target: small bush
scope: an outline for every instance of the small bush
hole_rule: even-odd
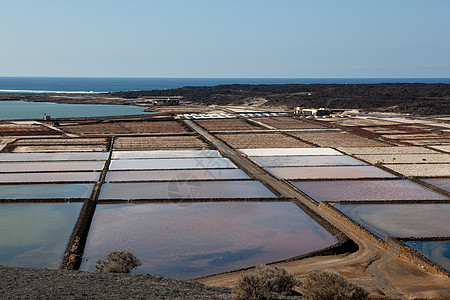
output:
[[[249,299],[253,300],[272,299],[273,293],[290,294],[293,288],[296,284],[296,281],[292,275],[288,273],[283,269],[278,267],[271,267],[264,265],[258,265],[256,269],[255,273],[241,276],[233,290],[233,295],[234,299],[239,300]]]
[[[308,274],[301,287],[303,299],[308,300],[351,300],[368,299],[368,292],[362,288],[349,282],[347,279],[335,273],[327,272],[317,272]]]
[[[95,271],[98,272],[123,273],[130,273],[134,269],[141,265],[139,258],[134,255],[131,250],[125,249],[123,250],[115,250],[108,253],[106,261],[100,259],[96,261]]]

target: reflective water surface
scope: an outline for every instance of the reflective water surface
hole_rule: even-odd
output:
[[[353,180],[340,180],[338,181],[292,181],[291,183],[317,201],[356,201],[397,200],[442,200],[448,198],[425,188],[408,180],[367,180],[361,181]]]
[[[24,267],[57,268],[60,266],[66,247],[83,203],[2,203],[0,207],[0,265]]]
[[[256,156],[254,157],[261,156],[300,156],[305,155],[303,156],[320,155],[320,156],[327,155],[344,155],[338,151],[331,148],[258,148],[256,149],[238,149],[242,152],[249,156]]]
[[[275,167],[288,166],[292,167],[297,166],[322,166],[345,165],[367,165],[360,161],[350,157],[342,155],[337,156],[335,155],[328,155],[326,156],[277,156],[255,157],[251,157],[251,159],[261,166],[264,167]]]
[[[450,192],[450,178],[433,178],[431,179],[420,179],[423,181],[440,188],[449,192]]]
[[[186,158],[182,159],[144,159],[122,160],[112,160],[110,166],[110,170],[147,170],[180,169],[202,169],[209,168],[213,169],[222,168],[236,168],[236,166],[229,160],[225,158]]]
[[[442,267],[448,271],[450,271],[450,239],[445,241],[406,241],[402,243],[404,243],[413,249],[419,252],[423,255],[429,259]]]
[[[24,163],[20,162],[14,163],[0,163],[0,173],[5,172],[26,172],[65,171],[98,171],[103,170],[104,162],[100,161],[78,162],[64,162],[57,161],[53,162],[34,162]]]
[[[100,176],[100,172],[56,172],[54,173],[0,173],[0,183],[19,183],[21,182],[26,183],[43,182],[41,183],[52,182],[94,182],[98,181]]]
[[[215,150],[159,150],[155,151],[114,151],[112,155],[112,159],[138,159],[167,158],[188,158],[205,157],[203,158],[221,157],[220,153]]]
[[[106,178],[106,182],[129,181],[173,181],[204,180],[236,179],[251,179],[246,173],[239,169],[194,169],[192,170],[166,170],[144,171],[108,171]]]
[[[223,198],[277,198],[274,194],[262,184],[257,181],[182,181],[180,182],[164,182],[134,183],[105,183],[102,187],[101,192],[99,196],[99,200],[126,200],[133,199],[137,200],[168,199]]]
[[[269,203],[249,202],[237,203],[228,202],[224,203],[199,203],[183,206],[172,204],[129,204],[101,205],[97,206],[85,250],[81,270],[93,270],[97,258],[104,258],[111,249],[129,248],[141,259],[142,265],[133,272],[143,274],[148,273],[182,279],[187,279],[284,259],[327,247],[337,242],[336,238],[309,217],[294,204],[286,202]]]
[[[392,178],[396,176],[377,168],[373,166],[341,166],[337,167],[334,166],[330,167],[274,167],[266,168],[271,174],[281,179],[301,179],[340,178],[373,178],[377,177],[382,178]]]
[[[19,161],[23,162],[40,161],[53,161],[57,160],[70,161],[78,161],[83,160],[87,161],[94,160],[107,160],[110,153],[104,152],[67,152],[61,153],[0,153],[0,161],[10,162]]]
[[[388,204],[386,205],[336,205],[335,207],[358,223],[366,228],[381,238],[388,236],[405,237],[423,237],[450,236],[450,204]]]
[[[67,199],[90,198],[94,184],[37,184],[27,185],[0,185],[0,199],[10,199],[12,200],[17,199]]]

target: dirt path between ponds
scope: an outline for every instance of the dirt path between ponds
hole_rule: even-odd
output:
[[[191,120],[183,120],[186,124],[201,135],[211,143],[221,152],[223,156],[227,157],[240,168],[262,182],[280,197],[295,198],[343,232],[348,237],[358,244],[359,250],[353,253],[330,256],[313,257],[294,261],[278,263],[277,265],[282,267],[300,279],[304,273],[316,270],[325,270],[335,271],[345,276],[352,282],[362,286],[371,292],[371,296],[399,299],[434,297],[450,297],[450,278],[442,275],[437,275],[427,272],[409,261],[395,257],[378,244],[367,238],[343,221],[321,209],[309,200],[303,194],[284,182],[276,179],[249,160]],[[243,274],[250,273],[253,269],[229,272],[205,277],[195,280],[208,286],[233,287],[238,278]]]

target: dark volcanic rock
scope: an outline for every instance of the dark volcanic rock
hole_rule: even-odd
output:
[[[199,283],[176,280],[163,277],[148,275],[139,275],[104,273],[95,273],[74,271],[5,267],[0,265],[0,299],[231,299],[231,289],[206,287]]]
[[[311,107],[350,108],[391,112],[418,114],[450,114],[450,84],[427,84],[391,83],[389,84],[315,84],[261,85],[223,85],[212,87],[185,87],[176,89],[120,92],[109,94],[117,97],[132,98],[151,96],[183,96],[184,100],[191,101],[195,103],[208,105],[212,104],[221,105],[232,104],[239,105],[256,98],[263,98],[269,100],[263,105],[268,106],[279,106],[283,105],[292,108],[298,106]]]

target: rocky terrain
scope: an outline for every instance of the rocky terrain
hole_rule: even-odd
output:
[[[291,110],[295,107],[302,107],[313,108],[326,107],[334,109],[357,109],[365,111],[372,111],[415,114],[416,115],[443,115],[450,114],[450,84],[420,84],[395,83],[393,84],[307,84],[265,85],[222,85],[211,87],[186,87],[174,89],[143,91],[128,91],[112,93],[91,95],[37,94],[0,94],[0,100],[11,100],[44,101],[66,103],[127,104],[135,104],[157,96],[183,96],[183,100],[196,105],[243,105],[261,108],[281,108]]]
[[[106,273],[92,273],[88,272],[42,269],[18,268],[0,266],[0,299],[7,299],[231,299],[231,290],[226,288],[218,288],[206,287],[200,283],[184,281],[149,275],[137,275]]]
[[[450,114],[450,84],[412,84],[400,83],[398,84],[312,84],[308,85],[300,84],[278,85],[224,85],[212,87],[187,87],[175,89],[147,91],[136,91],[112,93],[114,97],[132,98],[154,96],[183,96],[183,99],[196,104],[235,105],[252,105],[270,107],[278,107],[283,106],[287,108],[302,107],[309,107],[348,108],[374,111],[408,113],[421,115],[442,114]]]

